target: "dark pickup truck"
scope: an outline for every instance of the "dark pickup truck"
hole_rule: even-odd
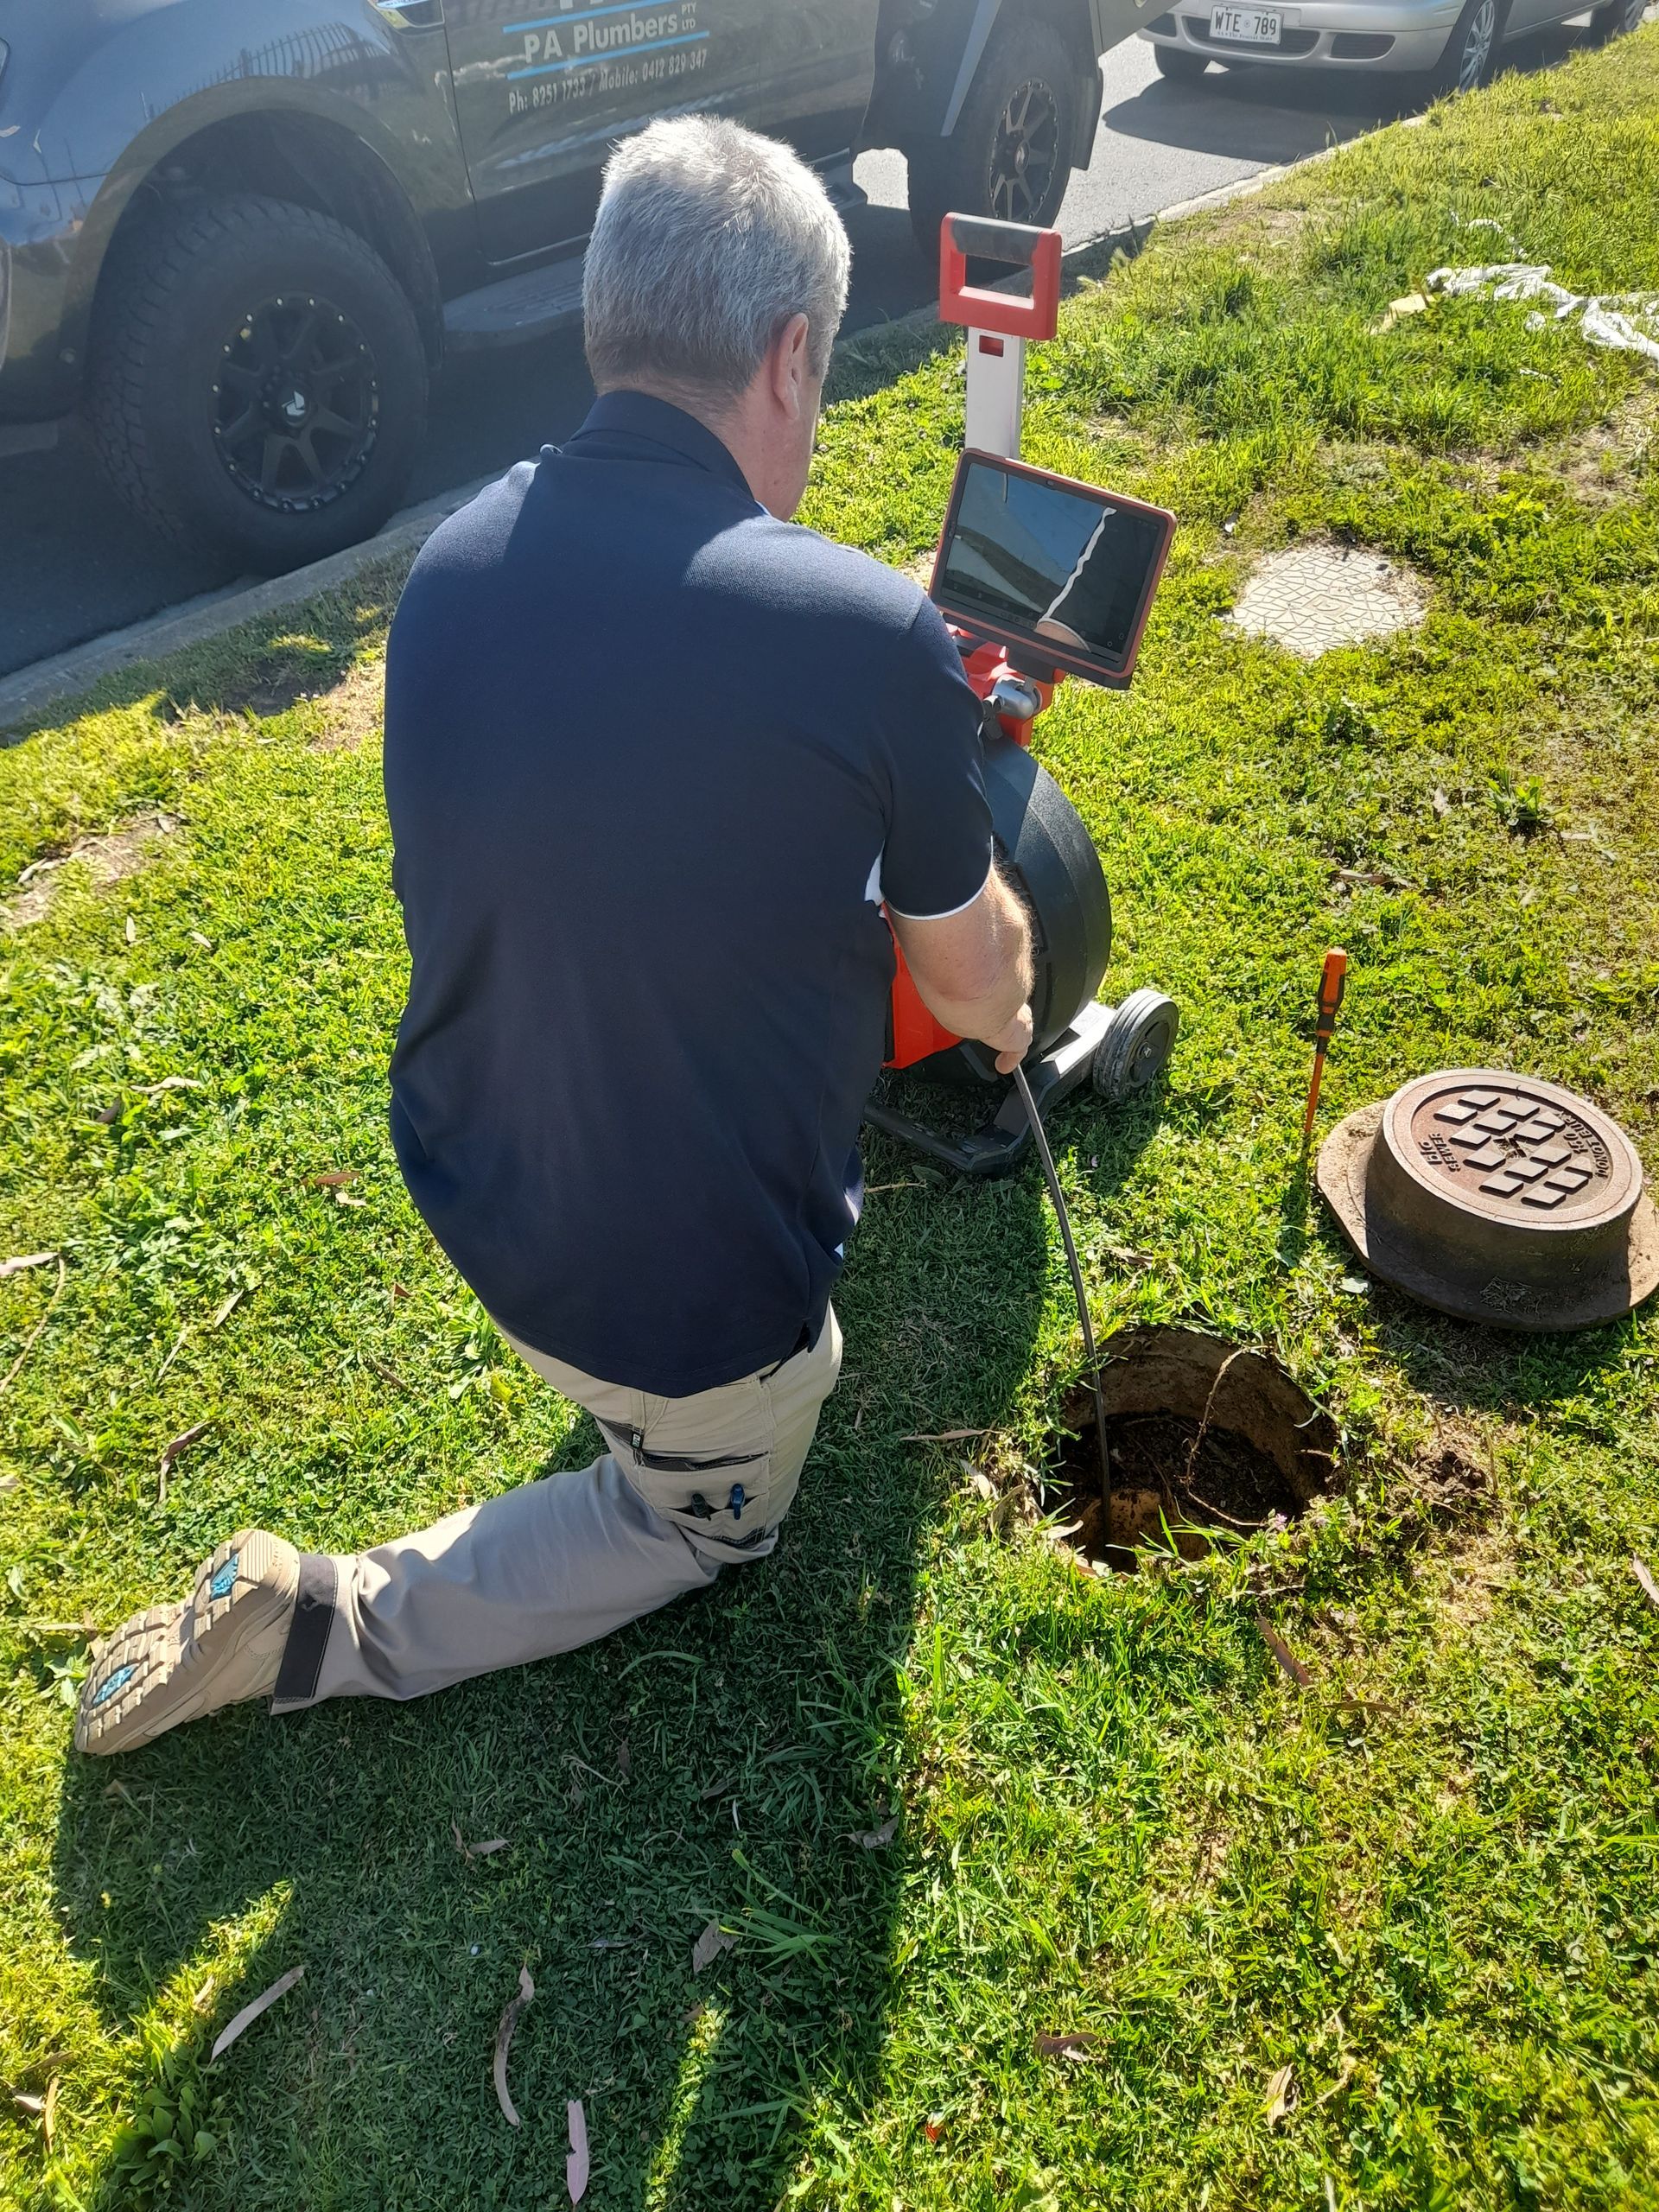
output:
[[[607,150],[619,136],[664,113],[721,111],[790,140],[850,201],[852,156],[867,146],[898,146],[907,156],[913,222],[931,253],[946,207],[1042,225],[1058,211],[1071,168],[1089,161],[1101,101],[1098,55],[1136,27],[1138,0],[0,0],[0,451],[48,442],[55,421],[84,409],[115,485],[149,521],[267,570],[296,566],[372,533],[397,505],[422,435],[429,377],[448,351],[542,334],[580,314],[580,256]]]

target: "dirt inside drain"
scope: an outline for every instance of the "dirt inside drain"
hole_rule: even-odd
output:
[[[1168,1327],[1123,1331],[1103,1347],[1101,1376],[1112,1473],[1109,1521],[1103,1507],[1093,1395],[1079,1388],[1063,1408],[1065,1428],[1046,1487],[1046,1508],[1059,1513],[1062,1539],[1096,1570],[1135,1571],[1139,1554],[1148,1547],[1199,1559],[1215,1547],[1294,1520],[1335,1485],[1337,1433],[1333,1421],[1268,1357],[1198,1332]]]

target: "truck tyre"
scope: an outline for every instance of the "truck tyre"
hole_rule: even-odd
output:
[[[272,573],[305,564],[372,534],[399,502],[423,430],[428,392],[425,356],[410,304],[388,268],[363,238],[331,218],[297,204],[240,194],[191,204],[144,226],[124,245],[99,294],[89,385],[89,416],[114,486],[141,517],[172,537],[210,543],[247,568]]]
[[[1497,71],[1507,11],[1507,0],[1468,0],[1438,64],[1426,74],[1425,89],[1431,97],[1475,91],[1491,82]]]
[[[912,226],[925,253],[937,260],[943,217],[951,212],[1041,226],[1053,223],[1069,184],[1080,91],[1077,63],[1058,33],[1040,18],[1024,15],[1002,17],[993,31],[954,130],[948,139],[934,139],[906,149]]]
[[[1170,81],[1185,84],[1199,81],[1208,74],[1208,57],[1181,48],[1154,44],[1154,64],[1160,74]]]

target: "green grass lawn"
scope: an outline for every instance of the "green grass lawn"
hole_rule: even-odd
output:
[[[118,685],[0,759],[0,882],[91,842],[5,897],[0,1253],[64,1256],[0,1282],[0,1513],[1,2197],[8,2206],[472,2212],[563,2204],[566,2099],[585,2101],[597,2208],[982,2209],[1648,2207],[1659,2191],[1659,1622],[1629,1563],[1659,1557],[1659,1314],[1559,1341],[1484,1334],[1365,1286],[1296,1168],[1312,996],[1327,944],[1353,963],[1325,1122],[1434,1065],[1497,1062],[1587,1090],[1659,1161],[1659,372],[1510,306],[1465,300],[1372,328],[1435,264],[1494,257],[1493,223],[1575,288],[1659,287],[1659,30],[1381,135],[1098,274],[1035,369],[1033,456],[1176,505],[1184,523],[1134,695],[1066,691],[1039,745],[1099,839],[1120,913],[1109,989],[1168,988],[1186,1023],[1166,1086],[1129,1111],[1074,1101],[1055,1128],[1099,1328],[1180,1315],[1273,1349],[1343,1424],[1345,1490],[1299,1529],[1189,1568],[1093,1581],[1019,1510],[1081,1354],[1063,1265],[1034,1167],[1001,1187],[957,1187],[881,1144],[842,1300],[848,1366],[777,1558],[594,1650],[409,1707],[345,1703],[279,1724],[241,1709],[116,1762],[79,1762],[68,1738],[89,1628],[184,1587],[196,1559],[242,1521],[349,1548],[596,1450],[593,1427],[521,1371],[413,1216],[389,1150],[384,1071],[405,975],[378,778],[377,661],[397,574]],[[931,537],[960,434],[960,349],[914,330],[844,353],[810,518],[899,562]],[[1262,551],[1313,536],[1384,550],[1421,571],[1433,599],[1416,632],[1305,665],[1221,620]],[[512,2051],[515,2133],[491,2090],[494,2026],[525,1962],[537,1986]],[[207,2051],[234,2010],[294,1966],[305,1978],[214,2067]],[[1262,1592],[1311,1680],[1287,1681],[1257,1630]],[[699,1977],[690,1951],[711,1917],[738,1940]],[[1077,2061],[1042,2056],[1039,2035],[1089,2031]],[[163,1446],[208,1425],[157,1491]],[[979,1445],[906,1442],[953,1427],[990,1431]],[[58,2082],[51,2144],[27,2105]]]

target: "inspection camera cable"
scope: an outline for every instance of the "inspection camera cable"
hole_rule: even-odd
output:
[[[1109,1449],[1096,1345],[1081,1268],[1068,1212],[1044,1125],[1023,1067],[1015,1066],[1013,1076],[1039,1154],[1060,1230],[1080,1319],[1087,1372],[1094,1403],[1101,1474],[1101,1494],[1103,1521],[1103,1541],[1109,1549],[1111,1480]]]

